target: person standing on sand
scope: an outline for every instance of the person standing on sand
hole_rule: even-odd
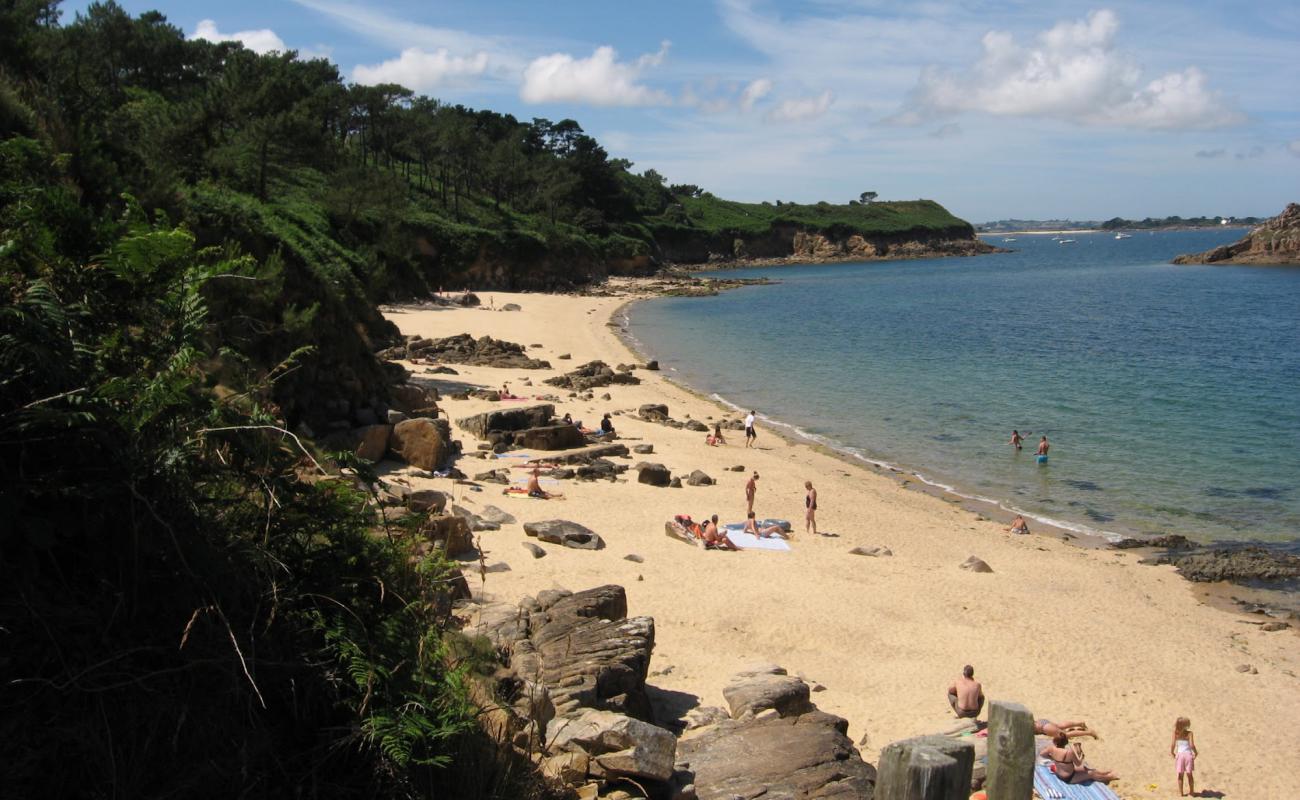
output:
[[[1050,446],[1046,435],[1043,435],[1038,446],[1036,454],[1040,456],[1047,456]]]
[[[747,513],[753,514],[753,506],[756,494],[757,482],[759,478],[759,474],[756,470],[746,484],[745,489],[745,493],[747,505]]]
[[[817,535],[818,533],[816,524],[815,513],[817,509],[817,493],[810,481],[805,481],[805,487],[807,491],[805,500],[806,510],[806,533],[810,530],[812,534]]]
[[[1180,796],[1184,796],[1183,785],[1185,775],[1187,779],[1189,795],[1196,796],[1193,771],[1195,759],[1198,753],[1194,740],[1194,736],[1190,728],[1190,720],[1185,717],[1179,717],[1176,721],[1170,749],[1170,754],[1176,758],[1175,762]]]
[[[756,432],[754,427],[755,423],[755,412],[751,410],[744,421],[746,444],[746,449],[752,446],[756,437]]]
[[[1014,429],[1009,443],[1014,446],[1018,452],[1022,449],[1023,438],[1016,429]]]
[[[974,672],[972,665],[965,665],[961,676],[948,687],[947,694],[950,705],[958,718],[977,718],[982,709],[985,699],[982,690],[982,685],[972,677]]]

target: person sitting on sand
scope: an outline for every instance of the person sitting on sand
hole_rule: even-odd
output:
[[[717,445],[721,445],[727,443],[722,433],[720,423],[715,423],[713,434],[714,443]]]
[[[1029,529],[1027,523],[1024,518],[1023,515],[1017,514],[1012,523],[1007,529],[1011,534],[1029,534]]]
[[[771,525],[760,528],[757,524],[755,517],[755,513],[751,510],[748,514],[743,531],[752,534],[759,538],[768,538],[775,536],[783,539],[788,538],[783,529],[780,525]]]
[[[961,676],[948,687],[947,694],[950,705],[958,718],[977,718],[982,709],[985,700],[981,684],[973,678],[973,667],[965,664]]]
[[[603,416],[600,425],[600,430],[602,435],[609,435],[615,432],[610,413],[606,412]]]
[[[741,549],[731,541],[725,533],[720,532],[718,525],[718,516],[714,513],[703,529],[703,540],[706,548],[733,550]]]
[[[1101,737],[1083,721],[1072,721],[1054,722],[1042,717],[1034,722],[1034,734],[1054,738],[1059,734],[1063,734],[1070,739],[1087,736],[1097,739]]]
[[[547,499],[563,497],[563,495],[558,493],[549,493],[541,488],[539,478],[540,468],[534,467],[527,485],[527,493],[529,497]]]
[[[1112,771],[1098,770],[1085,764],[1081,747],[1077,744],[1071,744],[1065,733],[1061,732],[1053,736],[1052,744],[1045,747],[1040,751],[1040,755],[1053,761],[1056,777],[1065,783],[1076,784],[1092,781],[1108,783],[1117,779],[1117,775]]]
[[[713,434],[707,434],[706,437],[706,445],[711,446],[716,446],[719,444],[716,438]]]
[[[502,389],[500,390],[499,395],[501,400],[521,399],[512,394],[507,383],[503,383]]]

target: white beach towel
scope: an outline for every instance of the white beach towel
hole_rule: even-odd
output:
[[[791,551],[790,545],[785,540],[775,537],[761,539],[751,534],[729,529],[725,533],[737,546],[743,549],[754,549],[784,551]]]

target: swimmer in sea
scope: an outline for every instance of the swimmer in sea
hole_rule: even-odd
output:
[[[1047,456],[1050,448],[1046,435],[1043,435],[1037,449],[1037,455],[1042,456]]]
[[[1010,441],[1010,444],[1014,446],[1017,451],[1022,449],[1023,438],[1017,429],[1013,431]]]

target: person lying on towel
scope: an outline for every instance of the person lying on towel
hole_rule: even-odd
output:
[[[758,538],[769,538],[774,536],[783,539],[788,538],[781,526],[777,525],[773,525],[765,526],[760,528],[757,524],[755,517],[755,512],[750,511],[744,526],[743,531],[754,535]]]

